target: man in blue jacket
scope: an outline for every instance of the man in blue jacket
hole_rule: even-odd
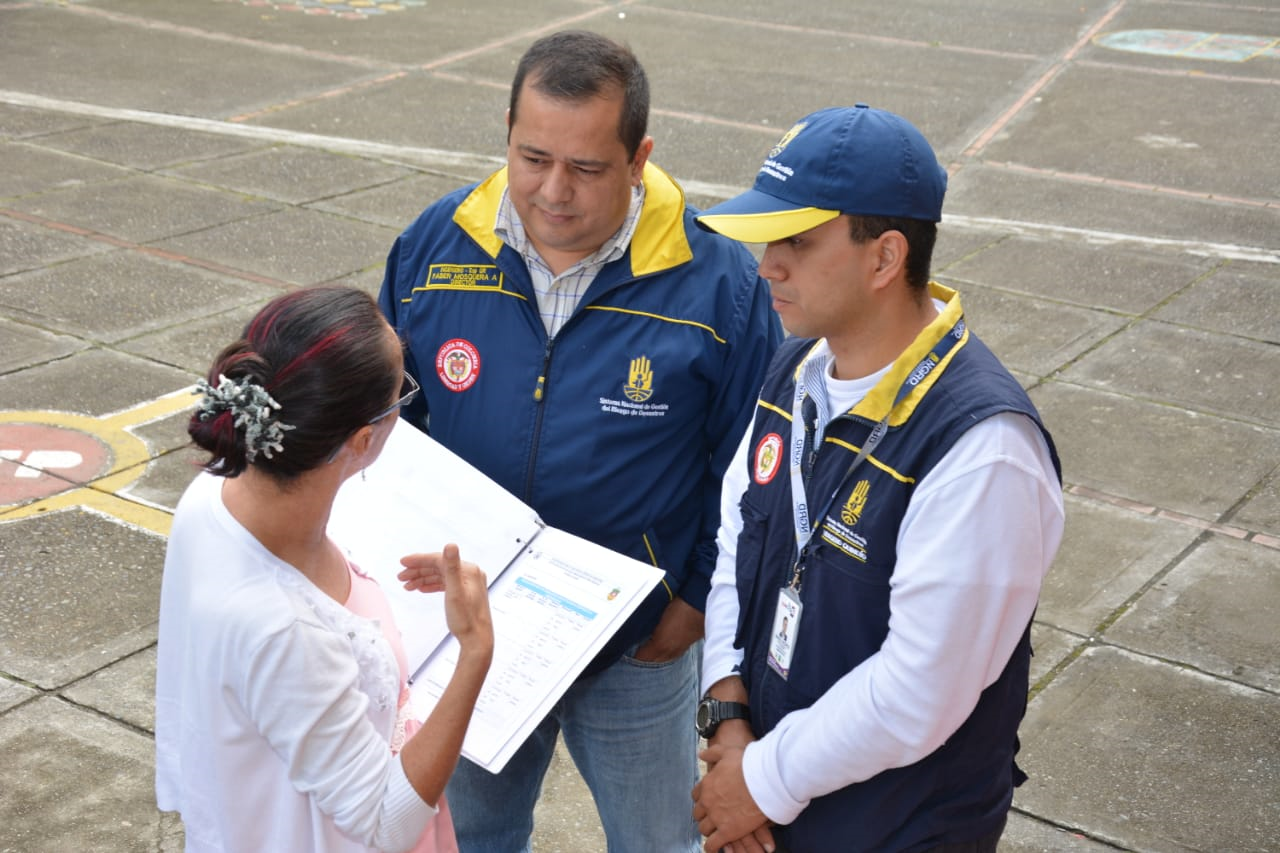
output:
[[[957,293],[928,280],[947,176],[921,132],[895,114],[860,106],[817,111],[798,122],[769,153],[750,191],[711,209],[698,221],[736,239],[767,244],[760,264],[783,324],[794,336],[780,347],[765,379],[754,420],[725,479],[718,562],[707,604],[703,682],[708,689],[697,718],[710,771],[694,790],[694,811],[709,850],[994,853],[1021,773],[1013,762],[1028,689],[1030,625],[1042,581],[1063,535],[1063,509],[1057,457],[1051,439],[1022,387],[967,327]]]
[[[753,409],[764,370],[782,335],[755,262],[740,244],[699,229],[677,183],[647,160],[654,142],[646,134],[649,84],[632,52],[599,34],[562,31],[532,44],[517,68],[508,109],[508,165],[477,185],[459,189],[429,207],[397,240],[388,258],[379,304],[407,343],[406,365],[424,391],[405,416],[536,509],[545,522],[662,568],[665,578],[498,776],[463,760],[447,790],[461,850],[503,853],[529,849],[533,810],[559,732],[595,798],[611,851],[697,851],[700,837],[688,814],[688,791],[697,779],[696,738],[689,725],[698,696],[697,669],[706,593],[714,563],[720,481]]]

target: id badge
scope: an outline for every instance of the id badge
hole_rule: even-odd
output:
[[[789,587],[784,587],[779,592],[778,601],[772,628],[768,659],[768,665],[784,679],[788,678],[802,610],[802,605],[797,593]]]

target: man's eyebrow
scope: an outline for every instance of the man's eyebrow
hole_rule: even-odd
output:
[[[608,167],[611,163],[606,160],[597,160],[585,158],[570,158],[564,161],[574,166],[600,169]],[[518,144],[517,148],[523,154],[548,159],[555,159],[549,152],[528,144]]]

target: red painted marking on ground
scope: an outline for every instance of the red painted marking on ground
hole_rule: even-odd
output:
[[[1073,46],[1069,49],[1003,113],[963,152],[963,156],[969,157],[974,156],[989,144],[992,139],[1065,68],[1080,50],[1091,41],[1093,37],[1117,15],[1125,5],[1125,0],[1119,0],[1111,9],[1082,35]]]
[[[1156,507],[1080,485],[1065,485],[1063,489],[1065,493],[1146,516],[1151,516],[1196,529],[1215,533],[1270,548],[1280,550],[1280,538],[1260,532],[1198,518],[1182,513]]]
[[[46,497],[74,488],[108,472],[113,456],[108,447],[97,438],[86,433],[61,427],[41,424],[20,424],[0,423],[0,506],[15,504]]]
[[[192,266],[248,281],[284,289],[293,289],[297,284],[260,275],[224,265],[214,261],[181,254],[154,247],[146,246],[71,224],[49,219],[9,208],[0,208],[0,215],[48,228],[69,233],[92,240],[139,253]]]

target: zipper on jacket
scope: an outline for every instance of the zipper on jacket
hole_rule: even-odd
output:
[[[545,348],[542,368],[533,393],[533,398],[537,407],[532,445],[529,456],[523,499],[526,503],[531,502],[535,467],[540,441],[541,428],[545,409],[544,404],[546,389],[546,383],[553,346],[553,338],[548,338]]]

